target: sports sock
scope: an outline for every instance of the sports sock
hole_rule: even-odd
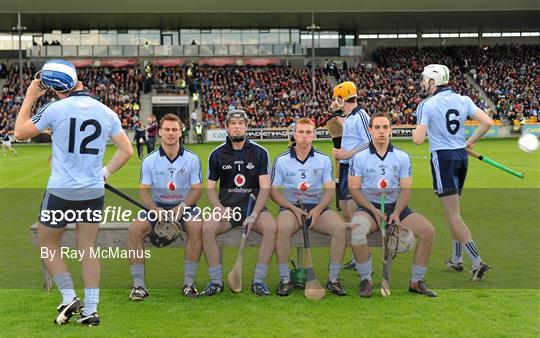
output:
[[[218,265],[211,267],[208,268],[208,272],[212,283],[218,284],[221,286],[223,286],[222,277],[222,268],[221,264],[219,265]]]
[[[358,272],[360,276],[361,281],[362,280],[366,279],[370,281],[372,280],[371,273],[371,261],[369,260],[363,263],[356,263],[356,269]]]
[[[423,280],[427,269],[428,268],[416,265],[413,264],[411,270],[411,277],[410,281],[413,283],[415,283],[421,280]]]
[[[278,264],[278,268],[280,279],[281,279],[286,283],[290,281],[290,270],[288,264],[284,263],[286,264]]]
[[[264,279],[265,279],[268,269],[269,268],[268,265],[264,265],[257,263],[256,266],[255,271],[254,282],[257,283],[264,283]]]
[[[142,264],[134,264],[130,266],[132,278],[133,278],[133,286],[136,287],[140,287],[147,288],[145,287],[144,278],[145,272],[144,265]]]
[[[471,241],[464,243],[463,246],[469,257],[471,259],[472,265],[473,270],[475,270],[479,267],[482,260],[476,247],[474,243],[475,242],[471,240]]]
[[[462,244],[457,241],[453,239],[452,241],[453,251],[453,255],[451,259],[451,262],[455,264],[462,262]]]
[[[63,298],[63,306],[69,304],[76,296],[72,280],[69,272],[64,272],[66,273],[62,273],[54,275],[53,278],[54,281]]]
[[[198,262],[194,262],[188,261],[186,260],[184,264],[185,265],[184,270],[184,284],[189,285],[193,285],[196,275],[198,267]]]
[[[88,316],[95,312],[97,312],[97,306],[99,302],[99,288],[85,288],[85,296],[84,305],[83,316]]]
[[[336,262],[330,261],[329,266],[329,275],[328,279],[333,282],[334,281],[339,278],[339,273],[341,268],[341,264]]]

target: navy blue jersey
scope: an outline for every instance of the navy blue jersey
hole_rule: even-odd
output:
[[[263,147],[246,139],[244,146],[241,150],[233,150],[231,142],[228,136],[226,142],[214,149],[210,155],[208,167],[208,180],[219,181],[219,199],[222,204],[227,207],[244,207],[247,203],[250,194],[258,195],[259,189],[259,176],[264,175],[268,175],[270,171],[269,164],[269,155],[267,150]]]

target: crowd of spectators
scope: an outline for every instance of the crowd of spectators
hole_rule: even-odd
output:
[[[82,68],[78,70],[78,77],[83,83],[92,96],[112,109],[118,114],[124,128],[132,129],[138,119],[140,107],[141,76],[139,70],[135,68]],[[13,130],[16,115],[20,108],[24,97],[19,92],[21,82],[19,73],[18,62],[7,67],[6,80],[1,89],[0,101],[1,129]],[[22,81],[24,93],[35,73],[35,68],[25,62]],[[57,98],[51,91],[47,91],[45,95],[41,97],[34,107],[36,110],[46,103],[53,101]]]
[[[538,121],[540,94],[540,45],[511,45],[490,47],[467,46],[451,47],[383,47],[376,50],[373,55],[374,63],[355,63],[347,68],[345,64],[327,60],[321,69],[316,69],[316,93],[312,94],[311,67],[246,67],[232,66],[212,67],[193,64],[171,67],[153,66],[142,75],[137,66],[130,68],[81,68],[77,74],[91,95],[118,113],[124,128],[132,129],[137,124],[140,107],[140,94],[147,82],[157,88],[174,88],[196,96],[202,111],[203,123],[206,128],[223,128],[226,114],[233,109],[244,109],[250,117],[250,128],[287,127],[298,117],[312,117],[319,123],[328,116],[332,90],[329,78],[334,77],[339,81],[353,80],[358,86],[359,104],[371,114],[378,111],[389,112],[396,125],[416,124],[416,108],[422,97],[419,81],[422,68],[431,63],[445,63],[450,69],[450,85],[455,92],[471,97],[479,107],[491,113],[493,118],[501,121],[526,119],[531,122]],[[0,94],[0,127],[12,130],[15,118],[23,99],[19,92],[20,79],[17,62],[1,64],[0,77],[6,79]],[[473,78],[495,104],[495,111],[491,111],[475,88],[469,84],[467,74]],[[30,63],[25,62],[22,81],[24,92],[35,71]],[[49,92],[36,103],[36,108],[56,98]]]
[[[199,67],[200,95],[204,123],[206,128],[223,128],[227,112],[233,109],[244,109],[250,117],[249,127],[255,128],[285,127],[290,125],[296,117],[314,117],[318,120],[322,120],[328,114],[330,85],[322,69],[316,69],[316,94],[312,93],[311,68],[273,67]]]
[[[538,121],[538,114],[540,110],[540,45],[501,45],[493,47],[483,47],[469,46],[459,48],[457,52],[458,58],[462,60],[466,69],[483,89],[494,103],[496,107],[496,117],[507,119],[511,121],[525,119],[532,122]]]

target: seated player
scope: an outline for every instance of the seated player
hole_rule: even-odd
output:
[[[315,126],[312,120],[305,118],[296,121],[294,133],[296,145],[276,158],[274,164],[272,172],[272,180],[271,197],[281,207],[277,222],[278,226],[276,249],[280,279],[277,292],[281,296],[289,296],[293,286],[290,282],[288,265],[290,248],[290,239],[292,235],[301,229],[301,216],[306,215],[309,227],[320,233],[331,235],[330,251],[329,276],[326,286],[328,290],[337,295],[342,296],[347,295],[339,278],[339,274],[346,245],[346,228],[344,223],[337,213],[328,207],[332,201],[335,193],[335,186],[333,174],[333,166],[331,158],[312,147],[312,143],[315,137]],[[306,210],[302,210],[298,204],[299,200],[303,201]],[[283,187],[283,193],[279,190]]]
[[[210,281],[201,294],[211,296],[223,291],[222,270],[218,245],[216,237],[238,226],[247,226],[248,234],[251,229],[262,235],[262,242],[259,251],[259,256],[255,271],[255,275],[251,288],[252,292],[260,296],[270,295],[264,280],[268,270],[268,266],[274,250],[277,226],[274,217],[266,210],[265,205],[269,195],[270,186],[269,163],[269,156],[266,149],[247,138],[247,114],[241,110],[234,110],[227,113],[226,124],[228,135],[225,143],[213,150],[209,157],[207,191],[209,201],[213,207],[219,210],[220,215],[204,222],[203,229],[203,246],[208,265]],[[250,194],[256,195],[256,202],[251,215],[246,215],[246,210]],[[216,189],[218,179],[220,191],[218,196]],[[236,213],[242,217],[235,217]]]
[[[382,218],[387,219],[388,224],[400,224],[410,229],[419,240],[414,254],[411,277],[409,285],[409,291],[435,297],[436,293],[429,289],[424,281],[427,263],[433,247],[435,232],[433,227],[427,219],[407,206],[410,196],[412,185],[412,169],[409,155],[391,144],[390,139],[392,131],[390,117],[385,113],[376,113],[370,117],[369,130],[373,140],[362,150],[357,153],[351,158],[348,183],[351,195],[359,206],[351,221],[351,245],[356,262],[356,268],[360,276],[360,288],[359,293],[361,297],[371,297],[373,290],[367,235],[378,230]],[[385,210],[386,214],[382,214],[379,203],[382,192],[386,196]]]
[[[143,160],[142,165],[140,183],[140,192],[143,203],[151,210],[155,211],[152,216],[146,215],[146,220],[137,220],[130,225],[129,231],[128,248],[138,253],[129,259],[133,281],[133,287],[129,297],[130,301],[139,301],[148,296],[144,280],[145,272],[144,268],[145,260],[143,252],[144,248],[144,239],[149,236],[160,217],[169,216],[164,213],[164,210],[170,210],[170,214],[177,216],[188,236],[185,247],[184,276],[184,282],[181,293],[188,297],[198,297],[194,282],[202,249],[202,221],[193,216],[198,215],[193,207],[200,198],[202,185],[201,163],[198,155],[180,146],[180,138],[182,130],[182,123],[179,117],[173,114],[167,114],[160,120],[158,132],[162,142],[161,147],[152,152]]]

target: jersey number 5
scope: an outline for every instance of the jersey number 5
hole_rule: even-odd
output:
[[[455,109],[451,109],[446,112],[446,127],[449,133],[453,135],[455,135],[458,131],[460,127],[460,122],[456,119],[451,119],[452,116],[458,116],[461,114]]]
[[[97,120],[91,119],[86,120],[81,124],[80,129],[81,132],[86,130],[90,126],[94,126],[94,132],[83,139],[80,145],[80,154],[89,154],[96,155],[99,153],[99,149],[93,148],[88,148],[87,145],[94,140],[98,138],[101,134],[102,130],[101,126]],[[68,153],[74,153],[75,144],[76,122],[76,118],[71,118],[70,121],[69,144]]]

